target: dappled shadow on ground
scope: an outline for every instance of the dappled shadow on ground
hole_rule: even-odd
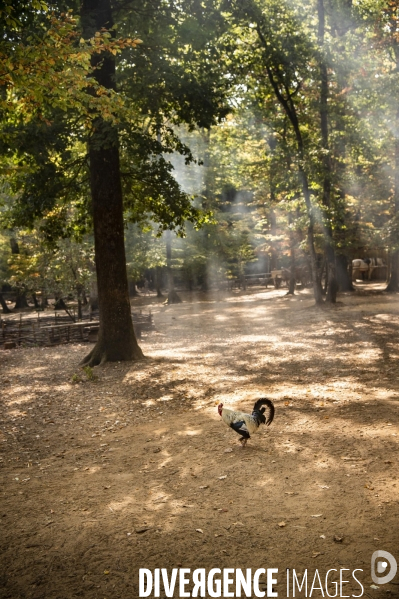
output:
[[[75,346],[2,352],[1,391],[2,534],[0,544],[4,566],[0,577],[5,597],[137,597],[138,567],[241,568],[276,567],[325,572],[330,568],[362,568],[366,591],[371,584],[369,562],[374,549],[396,552],[397,497],[398,387],[397,380],[399,301],[395,296],[345,296],[337,307],[321,310],[314,308],[307,292],[290,299],[281,292],[253,292],[154,309],[157,332],[144,337],[141,343],[147,359],[135,364],[109,364],[97,371],[98,380],[90,381],[76,367],[88,347]],[[264,395],[272,398],[276,406],[275,423],[255,435],[246,450],[239,449],[235,434],[220,421],[214,405],[221,399],[227,406],[250,410],[255,398]],[[359,587],[348,582],[346,594],[359,593]],[[70,383],[75,372],[83,382]],[[279,591],[285,597],[282,573]]]

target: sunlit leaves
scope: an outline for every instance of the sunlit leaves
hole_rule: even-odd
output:
[[[0,98],[0,108],[3,122],[19,120],[24,122],[41,115],[45,119],[46,106],[66,111],[72,109],[80,114],[89,126],[92,120],[93,112],[97,112],[105,119],[116,123],[129,112],[124,98],[112,90],[105,89],[95,81],[91,64],[93,55],[117,54],[128,47],[135,47],[140,40],[124,39],[113,39],[108,31],[98,32],[89,40],[80,39],[76,20],[69,12],[61,16],[49,15],[45,29],[28,36],[22,27],[9,41],[6,37],[0,43],[0,84],[5,91]],[[87,93],[88,84],[92,91],[91,97]]]

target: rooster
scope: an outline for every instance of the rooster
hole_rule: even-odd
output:
[[[225,423],[241,436],[240,442],[244,448],[251,434],[258,430],[260,424],[265,424],[269,426],[273,420],[275,411],[274,405],[270,399],[262,398],[255,402],[253,409],[252,414],[248,414],[243,412],[223,408],[223,403],[218,404],[218,412]],[[269,411],[267,419],[264,414],[266,409],[264,405],[268,407]]]

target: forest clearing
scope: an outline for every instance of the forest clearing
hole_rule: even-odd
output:
[[[344,294],[338,305],[316,309],[309,290],[287,297],[286,291],[255,289],[246,292],[185,295],[183,304],[168,306],[152,303],[156,331],[143,336],[141,344],[146,359],[133,363],[108,363],[87,375],[76,366],[87,350],[87,343],[58,347],[3,350],[1,364],[1,512],[2,597],[62,597],[138,597],[138,568],[279,568],[325,572],[331,568],[364,569],[358,576],[368,597],[399,597],[395,580],[375,591],[370,575],[370,554],[380,548],[394,553],[397,547],[398,497],[398,349],[399,306],[396,296],[381,294]],[[234,432],[227,429],[216,412],[219,400],[231,408],[250,409],[256,397],[271,397],[277,410],[272,426],[260,429],[242,450]],[[361,592],[353,580],[342,587],[348,596]],[[279,596],[285,596],[283,580],[278,582]],[[140,297],[141,307],[152,300]]]

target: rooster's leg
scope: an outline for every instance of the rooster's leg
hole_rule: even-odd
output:
[[[246,444],[248,439],[246,438],[241,438],[240,441],[242,448],[245,448]]]

